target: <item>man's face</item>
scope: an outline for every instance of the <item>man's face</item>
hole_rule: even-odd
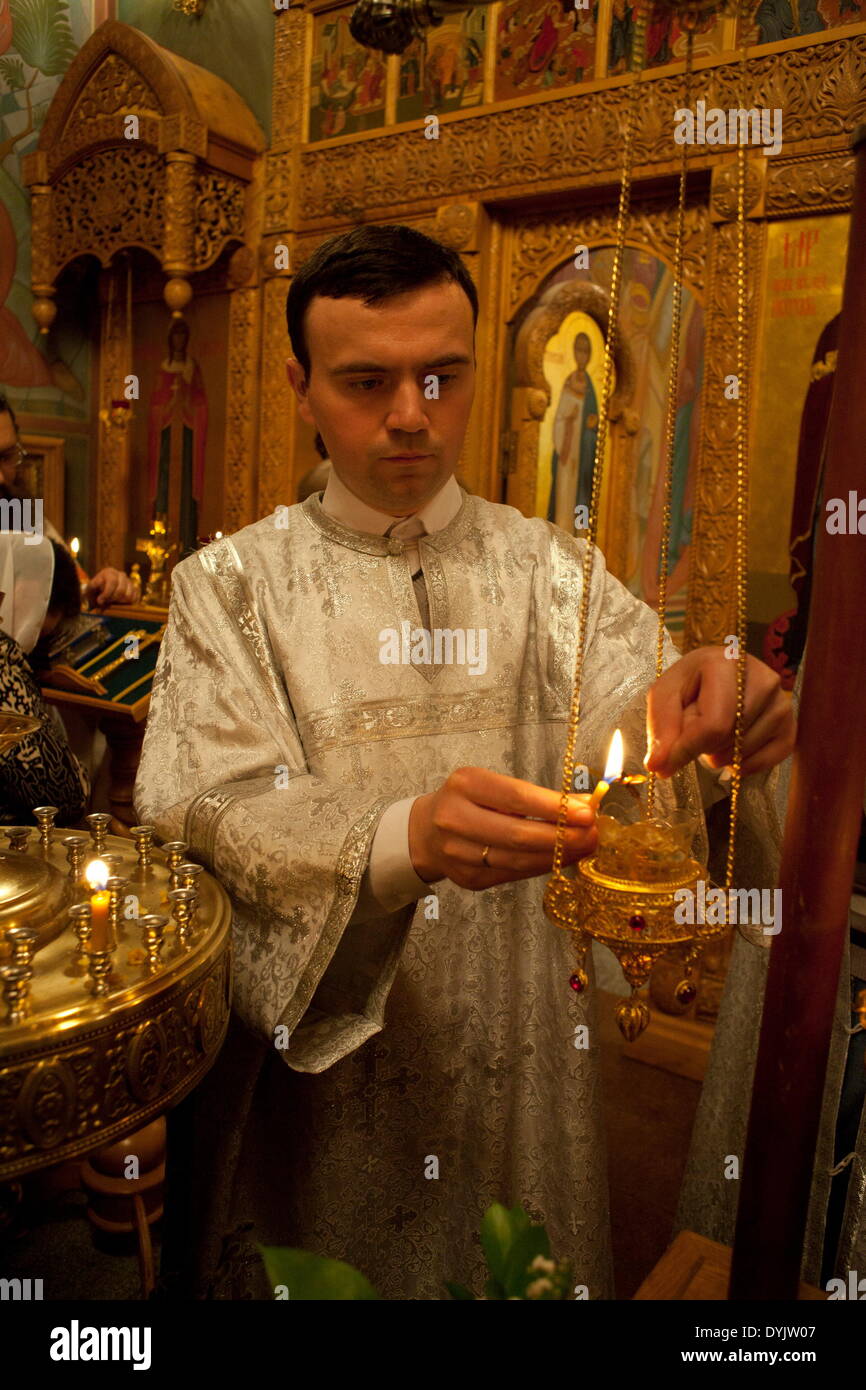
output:
[[[318,428],[338,477],[355,495],[370,506],[396,516],[414,512],[439,491],[457,465],[472,405],[475,375],[472,308],[466,294],[456,282],[447,281],[395,296],[375,307],[368,307],[359,299],[314,297],[307,310],[305,325],[311,368],[307,381],[295,357],[287,362],[288,377],[297,395],[301,417]],[[438,398],[428,398],[438,387]]]
[[[0,412],[0,481],[8,487],[12,486],[17,476],[19,455],[17,434],[11,416],[8,412]]]

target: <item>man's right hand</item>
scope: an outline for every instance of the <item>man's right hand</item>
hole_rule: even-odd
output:
[[[412,805],[409,823],[409,849],[415,873],[428,883],[446,877],[458,886],[477,891],[506,882],[539,876],[551,872],[561,796],[560,792],[478,767],[463,767],[453,771],[437,791],[419,796]],[[596,844],[595,813],[585,797],[570,796],[564,838],[563,863],[571,863],[593,852]],[[481,853],[488,846],[488,868]]]

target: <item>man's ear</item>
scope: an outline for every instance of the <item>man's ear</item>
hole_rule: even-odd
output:
[[[298,404],[298,412],[303,420],[310,425],[316,423],[307,401],[307,392],[308,386],[306,377],[303,369],[296,357],[290,357],[286,362],[287,378],[296,396]]]
[[[286,360],[286,372],[289,383],[300,401],[305,396],[307,387],[305,375],[302,367],[297,358],[293,356]]]

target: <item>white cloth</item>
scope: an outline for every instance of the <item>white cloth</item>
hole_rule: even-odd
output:
[[[44,536],[38,539],[33,536],[17,532],[0,533],[0,627],[19,644],[24,652],[30,652],[36,644],[47,612],[54,572],[54,552],[50,541]]]
[[[432,892],[433,885],[422,880],[414,871],[409,846],[409,819],[416,797],[407,797],[393,804],[382,816],[371,847],[369,863],[362,882],[353,923],[366,921],[384,911],[393,912]],[[453,473],[436,495],[415,513],[399,519],[371,507],[352,493],[332,468],[322,499],[322,509],[329,515],[355,530],[409,542],[421,535],[435,533],[450,523],[461,508],[462,495]],[[413,577],[420,567],[419,546],[408,543],[406,554]]]

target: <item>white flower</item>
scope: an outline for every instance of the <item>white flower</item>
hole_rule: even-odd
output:
[[[528,1268],[532,1271],[536,1270],[545,1274],[553,1274],[556,1270],[556,1265],[554,1261],[546,1258],[541,1255],[537,1255]]]
[[[527,1286],[526,1293],[527,1299],[539,1299],[544,1293],[553,1291],[553,1284],[549,1278],[539,1278]]]

